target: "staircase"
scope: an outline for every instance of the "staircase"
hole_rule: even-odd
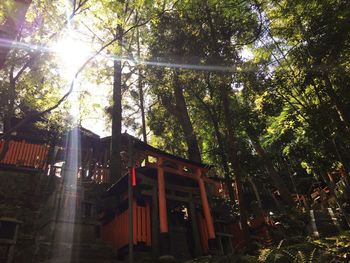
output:
[[[343,225],[341,225],[342,220],[340,216],[334,213],[332,208],[326,208],[328,209],[324,211],[320,210],[310,210],[310,218],[311,220],[310,225],[311,231],[313,236],[318,237],[325,237],[339,234],[341,232]]]

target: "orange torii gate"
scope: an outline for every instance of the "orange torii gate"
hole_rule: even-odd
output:
[[[134,252],[151,250],[154,255],[163,255],[176,254],[177,249],[190,254],[199,255],[208,253],[209,245],[216,237],[211,209],[208,200],[206,186],[207,180],[205,174],[210,169],[206,165],[194,162],[169,154],[144,143],[134,138],[135,160],[132,168],[109,189],[108,195],[117,201],[115,210],[105,211],[102,219],[102,236],[105,241],[118,249],[121,254],[127,254],[130,248],[129,232],[132,231]],[[131,182],[133,187],[132,202],[133,213],[129,214],[129,201],[128,186]],[[192,241],[187,240],[186,235],[181,229],[187,229],[186,231],[191,234]],[[181,247],[176,239],[180,237],[183,241]],[[126,226],[130,228],[133,221],[131,230],[126,230]],[[133,219],[129,221],[130,214]]]

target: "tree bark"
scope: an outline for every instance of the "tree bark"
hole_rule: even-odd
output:
[[[334,90],[333,87],[332,83],[328,75],[324,75],[325,85],[326,90],[327,94],[330,98],[332,102],[335,106],[341,120],[344,124],[349,138],[350,138],[350,117],[348,112],[346,109],[346,108],[343,103]]]
[[[252,142],[254,148],[259,156],[263,159],[264,163],[264,165],[268,171],[269,175],[273,182],[275,186],[278,190],[280,193],[282,200],[288,205],[294,206],[295,204],[292,197],[290,192],[286,185],[281,178],[273,165],[272,161],[271,160],[262,147],[257,139],[255,139],[247,132]]]
[[[112,129],[111,144],[110,167],[110,183],[115,183],[121,176],[121,158],[120,154],[121,150],[121,126],[122,118],[121,95],[121,81],[122,67],[120,59],[114,60],[113,91],[113,96],[112,119]],[[122,26],[118,25],[116,31],[117,37],[117,41],[120,48],[122,48],[123,32]]]
[[[228,187],[227,186],[229,196],[231,201],[235,201],[235,196],[232,185],[233,181],[230,175],[230,171],[225,151],[224,142],[219,127],[219,122],[217,117],[211,109],[203,100],[199,95],[190,88],[188,89],[190,89],[192,93],[203,106],[204,108],[207,112],[210,118],[213,125],[215,136],[217,140],[219,150],[219,154],[222,167],[223,167],[224,171],[225,182]],[[210,85],[208,82],[208,86]]]
[[[15,101],[16,84],[14,76],[14,67],[11,67],[9,78],[9,87],[8,91],[6,95],[7,110],[5,114],[4,115],[4,136],[2,139],[4,140],[4,144],[2,148],[0,150],[0,161],[4,159],[9,149],[9,143],[11,139],[11,132],[8,132],[11,130],[12,126],[12,119],[14,115],[14,111],[15,107],[14,105]]]
[[[248,215],[244,198],[243,194],[243,190],[242,179],[243,171],[241,168],[238,158],[238,149],[236,148],[235,141],[236,143],[235,131],[233,123],[233,117],[230,110],[228,96],[229,96],[228,87],[225,85],[221,85],[221,98],[223,107],[225,124],[226,124],[226,131],[228,142],[228,146],[229,150],[228,153],[229,159],[232,165],[232,169],[235,176],[235,180],[237,188],[237,196],[239,204],[240,216],[240,220],[243,232],[246,238],[248,235],[248,226],[247,222],[248,218]]]
[[[233,190],[233,183],[232,179],[230,175],[230,171],[224,147],[224,142],[221,133],[219,129],[219,125],[216,117],[212,117],[212,120],[214,128],[216,138],[218,143],[221,162],[224,169],[225,177],[225,182],[227,186],[229,196],[231,201],[233,201],[237,198],[235,198],[235,194]]]
[[[249,176],[247,178],[252,187],[254,193],[256,198],[257,203],[259,208],[262,208],[262,204],[259,192],[257,189],[256,184],[255,184],[253,179]]]
[[[18,0],[14,1],[14,5],[4,23],[0,28],[0,69],[2,69],[6,61],[6,57],[11,49],[12,43],[16,38],[20,31],[25,21],[25,17],[28,9],[31,3],[31,0]]]
[[[145,116],[144,99],[144,95],[142,83],[142,72],[141,67],[139,67],[138,72],[138,86],[140,105],[141,114],[142,126],[142,130],[143,140],[146,144],[147,142],[146,123]],[[137,28],[137,50],[138,58],[140,58],[140,43],[139,28]]]
[[[173,86],[175,98],[175,112],[173,112],[180,124],[184,133],[185,138],[188,149],[188,158],[193,161],[201,162],[201,157],[198,144],[197,138],[194,131],[192,123],[189,116],[182,88],[179,79],[179,75],[178,77],[179,72],[175,69],[174,76],[174,84]]]

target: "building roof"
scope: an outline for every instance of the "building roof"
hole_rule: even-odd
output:
[[[189,164],[191,165],[209,169],[213,167],[214,166],[210,165],[193,161],[174,155],[154,147],[148,144],[133,136],[123,132],[122,137],[122,143],[127,143],[128,139],[132,139],[133,140],[133,144],[136,149],[142,150],[149,151],[162,156]],[[111,135],[107,137],[101,138],[101,140],[107,141],[111,139]]]

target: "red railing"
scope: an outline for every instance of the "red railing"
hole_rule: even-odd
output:
[[[118,249],[128,245],[129,239],[129,211],[128,209],[123,212],[115,217],[112,221],[102,226],[101,234],[103,240]],[[146,206],[138,206],[135,201],[133,204],[133,242],[135,245],[139,243],[143,243],[148,246],[151,246],[151,222],[150,207],[149,203],[146,203]]]
[[[0,164],[11,165],[19,167],[26,167],[40,169],[45,169],[46,165],[46,162],[49,146],[45,144],[36,144],[27,142],[23,140],[21,141],[15,141],[11,140],[9,143],[8,149],[4,157],[0,162]],[[0,142],[0,149],[3,148],[5,143],[3,139]]]

